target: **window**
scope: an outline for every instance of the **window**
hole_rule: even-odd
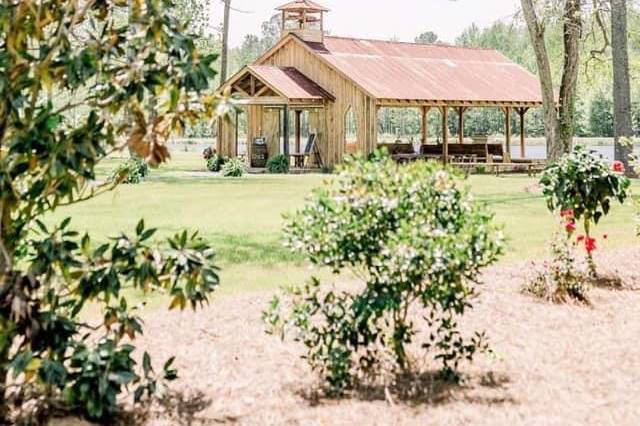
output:
[[[348,107],[345,116],[345,141],[347,145],[357,145],[358,141],[357,138],[357,119],[352,107]]]

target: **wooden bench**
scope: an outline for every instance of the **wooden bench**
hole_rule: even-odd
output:
[[[477,163],[485,163],[502,162],[504,159],[504,152],[502,144],[475,143],[467,144],[461,144],[453,143],[448,145],[448,152],[451,162],[455,162],[460,163],[464,162]],[[443,153],[443,146],[440,144],[436,145],[422,145],[419,153],[427,155],[437,155],[441,157]]]
[[[488,165],[496,176],[500,176],[501,173],[510,172],[526,171],[528,176],[534,176],[543,171],[546,167],[546,162],[533,161],[531,162],[522,162],[500,163],[496,163]]]
[[[382,149],[386,149],[391,156],[395,155],[404,154],[415,154],[415,151],[413,145],[409,143],[391,143],[387,144],[379,144],[378,147]]]
[[[505,163],[463,162],[453,162],[449,164],[452,166],[458,168],[464,171],[467,175],[473,171],[474,169],[483,168],[489,172],[498,176],[503,173],[510,172],[520,172],[518,171],[526,172],[528,176],[534,176],[543,171],[546,167],[546,162],[542,161],[520,161],[518,162]]]

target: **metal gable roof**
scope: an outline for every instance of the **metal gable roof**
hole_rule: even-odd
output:
[[[479,49],[442,45],[430,45],[332,37],[326,36],[323,43],[303,42],[330,64],[378,99],[425,101],[514,103],[542,103],[542,97],[539,82],[536,76],[510,60],[496,50]]]
[[[295,68],[291,67],[263,66],[261,65],[252,65],[247,67],[251,72],[267,84],[275,89],[285,97],[289,99],[314,100],[324,100],[322,99],[334,100],[333,96],[303,74]]]

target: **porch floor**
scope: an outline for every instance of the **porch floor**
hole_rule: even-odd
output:
[[[321,168],[290,168],[289,174],[318,174],[323,172]],[[252,167],[248,169],[248,174],[264,174],[268,173],[267,168],[260,168]]]

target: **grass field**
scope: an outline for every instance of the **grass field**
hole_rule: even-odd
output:
[[[569,425],[640,425],[637,387],[640,358],[635,338],[640,331],[637,315],[640,250],[637,246],[633,205],[617,206],[596,232],[609,234],[608,245],[597,252],[597,261],[604,271],[619,274],[624,285],[619,289],[595,288],[590,291],[591,306],[547,303],[523,294],[519,289],[530,278],[528,260],[542,257],[555,224],[535,186],[536,179],[522,176],[471,176],[467,182],[474,194],[493,211],[508,237],[508,250],[501,263],[485,270],[472,307],[459,322],[463,334],[486,330],[493,352],[460,367],[465,380],[459,387],[437,380],[433,374],[439,366],[417,349],[429,331],[421,329],[412,347],[417,375],[404,375],[390,387],[375,386],[355,391],[340,399],[326,399],[318,391],[318,380],[301,358],[302,344],[265,334],[262,315],[277,285],[301,283],[310,275],[308,267],[281,247],[282,214],[296,210],[303,204],[306,195],[330,176],[315,175],[293,176],[252,175],[241,179],[225,179],[205,172],[197,154],[176,153],[174,161],[141,185],[121,187],[90,202],[59,210],[51,221],[72,215],[76,229],[90,231],[98,241],[123,230],[131,231],[141,216],[164,235],[183,229],[197,230],[218,250],[223,285],[210,305],[202,310],[166,313],[162,297],[151,298],[144,312],[145,334],[136,341],[138,355],[147,350],[156,361],[175,356],[179,377],[170,387],[171,398],[163,399],[139,412],[141,426],[163,426],[181,424],[378,424]],[[50,426],[92,425],[64,418]],[[100,169],[104,177],[121,159],[112,159]],[[349,277],[340,276],[322,284],[350,284]]]
[[[171,234],[183,229],[197,231],[216,248],[223,271],[224,291],[268,288],[303,280],[309,273],[299,258],[286,251],[282,244],[283,214],[293,212],[303,205],[305,198],[313,188],[322,185],[329,175],[252,175],[239,179],[227,179],[204,173],[204,163],[197,153],[176,152],[172,161],[158,170],[154,170],[149,180],[139,185],[121,187],[88,202],[59,210],[50,220],[59,220],[70,215],[73,219],[73,226],[80,231],[89,231],[95,240],[101,241],[121,231],[131,232],[140,218],[144,218],[147,225],[159,228],[159,236]],[[547,243],[554,227],[553,219],[546,209],[541,195],[532,189],[537,179],[524,176],[497,177],[482,175],[469,177],[468,184],[478,200],[487,204],[496,215],[496,220],[503,225],[509,249],[501,262],[508,263],[545,256]],[[636,244],[634,213],[633,205],[615,206],[613,213],[602,222],[597,232],[609,234],[608,248]],[[103,178],[122,160],[114,158],[102,165],[100,171]]]

